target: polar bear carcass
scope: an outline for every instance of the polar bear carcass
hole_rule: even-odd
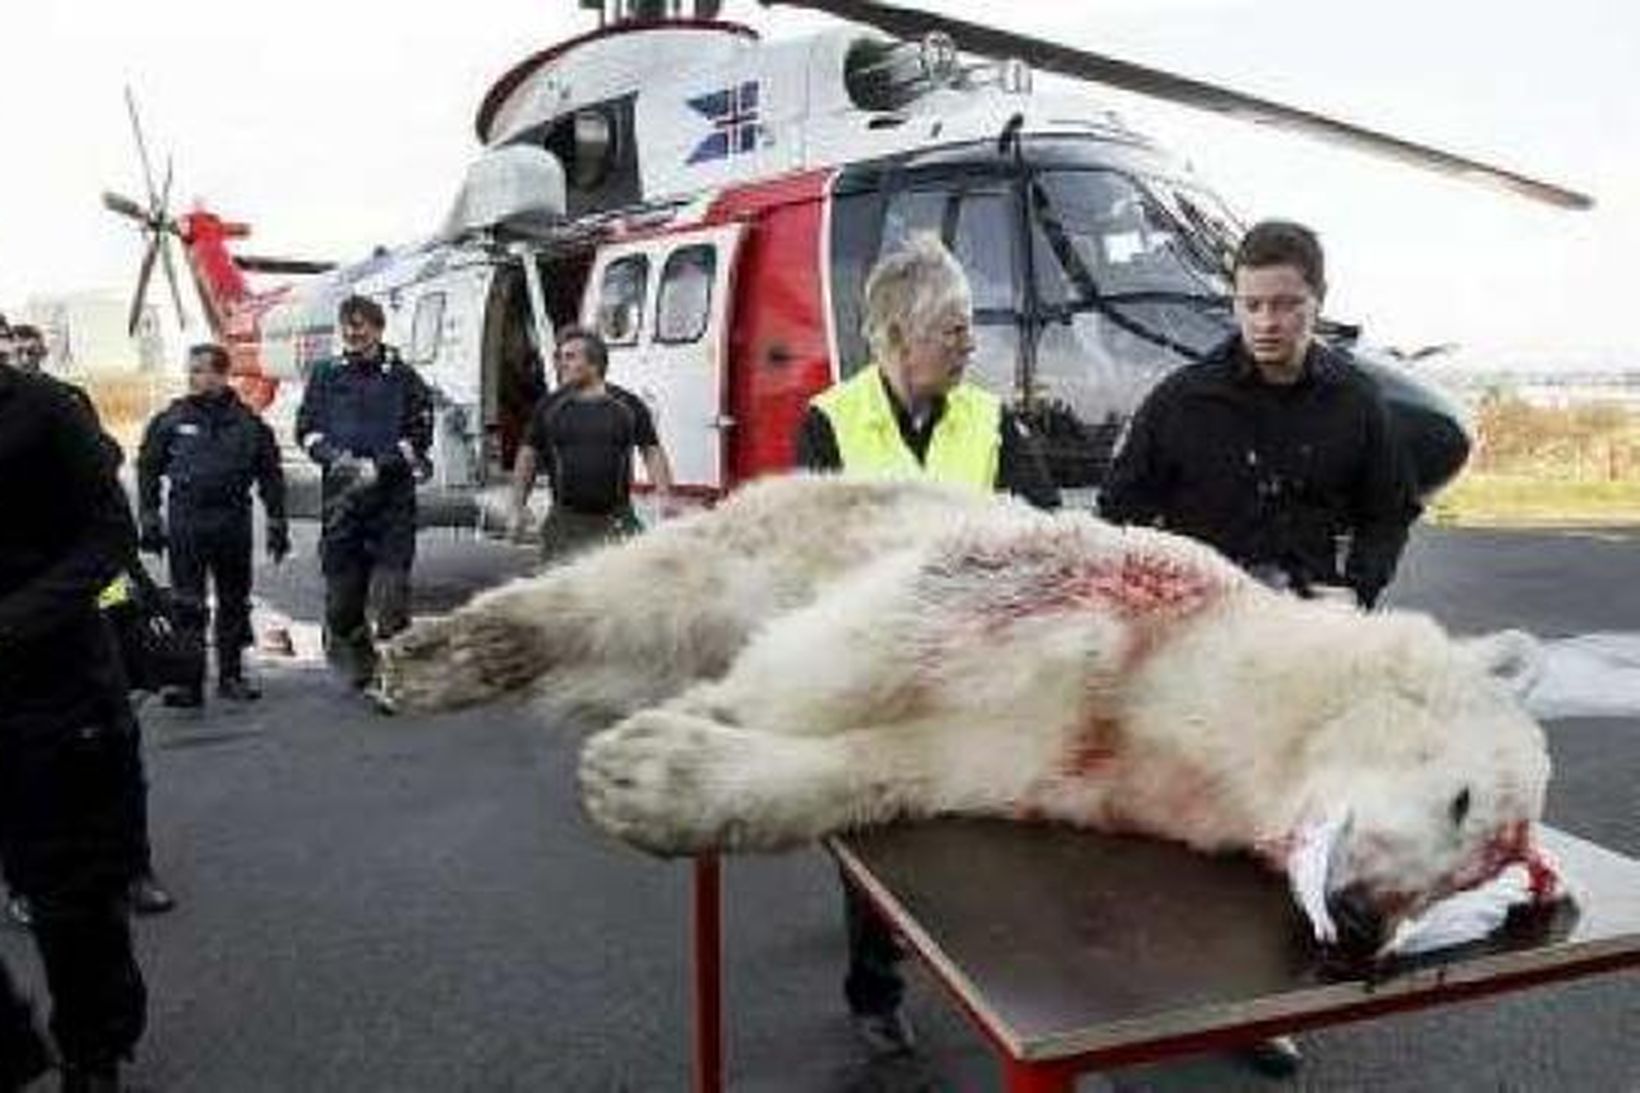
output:
[[[1534,856],[1530,830],[1541,813],[1549,765],[1542,733],[1491,671],[1509,646],[1453,640],[1425,616],[1304,602],[1263,588],[1208,548],[1174,535],[1109,526],[1083,514],[1042,515],[1020,504],[926,486],[798,477],[755,484],[720,506],[550,572],[484,593],[448,617],[419,622],[388,649],[383,682],[389,702],[413,710],[481,702],[526,686],[554,703],[599,707],[622,719],[585,743],[579,772],[584,807],[599,826],[653,853],[777,848],[888,819],[956,813],[1044,819],[1172,838],[1204,851],[1249,851],[1285,870],[1308,833],[1328,824],[1335,833],[1323,861],[1325,904],[1350,947],[1374,949],[1396,922]]]

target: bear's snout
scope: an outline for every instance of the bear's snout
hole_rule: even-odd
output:
[[[1349,955],[1362,957],[1374,955],[1381,949],[1388,936],[1388,920],[1364,884],[1354,883],[1329,894],[1327,898],[1327,908],[1337,930],[1337,944]]]

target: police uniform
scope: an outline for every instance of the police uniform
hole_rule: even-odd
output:
[[[271,429],[228,388],[208,394],[196,393],[177,399],[148,424],[138,454],[138,488],[144,546],[168,549],[172,590],[184,623],[197,642],[203,643],[207,578],[215,585],[215,638],[219,678],[224,686],[242,678],[242,650],[252,642],[249,595],[252,581],[252,523],[250,488],[255,484],[267,516],[268,551],[280,556],[288,550],[284,483],[277,443]],[[162,479],[168,482],[166,532],[162,536],[159,512]]]
[[[839,471],[852,477],[930,480],[975,490],[1013,492],[1041,508],[1057,508],[1060,499],[1033,437],[995,395],[964,382],[932,401],[920,420],[901,404],[878,368],[869,365],[812,400],[797,440],[797,464],[810,470]],[[846,879],[843,883],[849,959],[843,991],[852,1012],[864,1018],[881,1018],[896,1015],[905,989],[897,965],[904,955],[890,927]]]
[[[426,468],[433,427],[431,392],[393,347],[383,345],[372,356],[350,353],[316,364],[308,378],[297,417],[298,443],[323,468],[321,565],[326,581],[326,637],[328,654],[362,686],[373,673],[374,650],[365,614],[373,583],[376,589],[376,635],[385,639],[408,625],[409,572],[414,559],[416,522],[416,479]]]
[[[0,848],[7,874],[33,907],[34,933],[53,1000],[51,1030],[67,1065],[80,1073],[110,1073],[137,1042],[144,1025],[145,991],[131,948],[124,896],[137,864],[141,825],[134,808],[141,791],[141,765],[124,678],[109,627],[95,603],[98,592],[119,572],[136,547],[134,529],[95,417],[64,384],[0,365],[0,529],[0,762]],[[33,1050],[21,1006],[5,976],[0,977],[0,1073]]]

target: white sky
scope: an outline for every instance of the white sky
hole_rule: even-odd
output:
[[[1593,213],[1567,213],[1328,146],[1105,92],[1124,117],[1186,155],[1244,216],[1289,215],[1318,227],[1329,250],[1332,312],[1393,345],[1459,341],[1470,355],[1571,363],[1640,364],[1633,299],[1640,277],[1640,5],[1626,0],[1353,0],[1024,0],[1013,5],[937,0],[923,6],[1068,42],[1368,125],[1594,193],[1600,205]],[[138,233],[98,205],[104,187],[140,197],[143,186],[121,99],[124,83],[135,86],[157,169],[175,155],[174,208],[203,198],[213,210],[255,226],[247,251],[345,259],[428,235],[446,208],[477,145],[471,121],[492,79],[529,53],[594,24],[568,0],[483,0],[479,3],[410,5],[379,0],[283,0],[276,6],[181,0],[38,0],[9,6],[0,76],[0,132],[6,151],[0,218],[0,307],[16,308],[31,294],[106,288],[129,292],[141,253]],[[820,25],[821,17],[728,0],[725,13],[780,36]]]

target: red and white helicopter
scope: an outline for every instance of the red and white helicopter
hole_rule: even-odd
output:
[[[336,302],[351,292],[378,298],[389,315],[389,335],[438,393],[434,472],[423,507],[429,522],[473,523],[481,493],[500,484],[529,408],[522,377],[559,326],[580,321],[609,339],[611,377],[650,403],[682,488],[707,499],[745,479],[791,466],[796,429],[809,397],[865,361],[857,308],[864,275],[878,255],[914,230],[937,229],[966,267],[974,289],[977,379],[1014,402],[1044,439],[1055,476],[1067,490],[1097,487],[1122,424],[1159,376],[1198,357],[1232,331],[1227,263],[1241,229],[1220,200],[1183,162],[1085,96],[1052,96],[1032,88],[1033,68],[1282,127],[1573,209],[1593,204],[1586,196],[1472,160],[1245,94],[995,28],[864,0],[774,0],[834,14],[855,23],[805,38],[772,42],[718,16],[719,0],[606,0],[596,29],[527,57],[498,79],[480,105],[475,124],[483,148],[442,227],[431,239],[343,266],[236,255],[229,246],[249,229],[203,209],[172,217],[149,171],[149,205],[105,193],[106,206],[141,222],[150,237],[132,309],[136,316],[158,255],[176,292],[168,240],[179,237],[213,331],[230,347],[237,389],[272,420],[286,444],[306,368],[333,350]],[[1451,479],[1467,455],[1468,439],[1456,406],[1359,340],[1356,328],[1324,322],[1322,332],[1378,379],[1426,492]],[[310,274],[270,289],[253,288],[244,272]]]

